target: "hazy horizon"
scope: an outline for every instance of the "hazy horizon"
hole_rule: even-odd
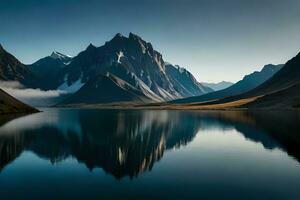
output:
[[[281,0],[245,1],[230,0],[226,1],[166,0],[140,1],[132,0],[127,2],[116,0],[110,1],[106,0],[98,1],[64,0],[46,0],[42,1],[32,0],[25,1],[17,0],[6,1],[0,0],[0,18],[2,23],[0,34],[0,43],[23,63],[30,64],[41,58],[51,54],[54,50],[68,55],[75,56],[81,51],[85,49],[89,43],[101,46],[118,32],[126,36],[131,32],[137,34],[147,41],[152,43],[154,48],[162,54],[165,61],[187,68],[200,82],[239,81],[244,75],[260,69],[266,64],[279,64],[284,63],[297,54],[300,50],[300,1],[295,0],[279,1]]]

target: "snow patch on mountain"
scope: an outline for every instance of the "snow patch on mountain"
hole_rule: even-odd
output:
[[[124,53],[121,51],[120,50],[117,54],[118,58],[117,57],[117,62],[121,64],[121,60],[120,60],[123,56],[124,58]]]
[[[68,85],[66,76],[65,79],[64,83],[60,85],[57,89],[58,90],[63,91],[67,93],[74,93],[78,91],[84,84],[83,82],[82,84],[82,79],[80,78],[76,81],[70,85]]]
[[[68,65],[73,61],[68,61],[70,62],[64,62],[64,65]]]

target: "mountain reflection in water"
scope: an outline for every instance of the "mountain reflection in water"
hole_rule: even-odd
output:
[[[74,158],[80,163],[84,163],[91,171],[95,168],[101,168],[108,173],[119,179],[125,176],[132,178],[152,169],[156,162],[160,160],[168,149],[179,148],[191,142],[197,133],[217,126],[221,129],[235,129],[248,139],[261,144],[267,149],[279,148],[300,161],[300,136],[298,130],[300,130],[300,114],[296,112],[240,112],[236,111],[218,112],[204,112],[164,111],[143,111],[135,110],[131,111],[113,110],[90,110],[68,109],[48,109],[44,112],[16,118],[2,117],[0,121],[0,171],[25,151],[30,151],[42,158],[49,160],[53,163],[57,163],[70,157]]]

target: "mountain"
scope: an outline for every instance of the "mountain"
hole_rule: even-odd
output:
[[[174,85],[175,89],[185,96],[191,96],[200,95],[204,93],[202,92],[206,93],[213,92],[213,90],[209,87],[199,83],[191,73],[184,68],[181,67],[177,65],[173,66],[172,64],[166,63],[165,62],[166,73],[171,83]]]
[[[254,101],[242,106],[242,107],[251,108],[270,108],[268,109],[277,108],[300,108],[300,83],[298,83],[294,85],[285,89],[268,94],[258,98]]]
[[[258,87],[253,90],[248,92],[248,93],[243,94],[244,97],[248,97],[261,95],[276,92],[293,86],[299,83],[300,81],[300,53],[298,53],[298,55],[293,58],[286,63],[283,68],[271,78],[267,81],[262,84]]]
[[[57,61],[56,65],[52,65],[53,59],[48,58],[45,63],[43,59],[29,67],[47,80],[53,79],[51,83],[43,87],[47,89],[57,89],[75,92],[79,90],[82,86],[93,80],[99,76],[104,76],[108,73],[125,82],[126,85],[130,85],[144,94],[144,96],[150,97],[154,101],[162,101],[204,94],[213,90],[203,86],[186,70],[166,64],[163,59],[161,54],[154,49],[151,43],[145,41],[140,37],[132,33],[127,37],[117,33],[112,40],[106,42],[103,46],[97,47],[91,44],[83,51],[68,61]],[[40,68],[45,69],[50,69],[53,67],[53,72],[47,72],[42,74]],[[102,91],[107,91],[104,87]],[[92,81],[88,84],[92,84]],[[87,89],[85,87],[81,89]]]
[[[201,82],[202,85],[210,88],[214,90],[215,91],[217,91],[225,89],[233,85],[234,83],[226,81],[220,81],[222,82],[215,83]]]
[[[28,113],[37,112],[37,110],[19,101],[8,94],[1,89],[0,90],[0,114],[5,114],[24,113]]]
[[[37,78],[28,68],[28,67],[23,64],[17,59],[12,55],[9,53],[0,45],[0,81],[17,81],[24,85],[29,86],[35,86],[37,83]]]
[[[236,97],[233,97],[236,99],[258,97],[256,100],[245,105],[242,107],[253,108],[291,108],[300,107],[300,52],[298,55],[293,58],[286,63],[283,68],[279,71],[271,78],[258,87],[246,93]]]
[[[62,104],[90,104],[103,103],[124,102],[137,102],[142,103],[151,102],[155,98],[160,98],[154,96],[151,98],[145,95],[142,91],[137,89],[131,85],[115,76],[110,74],[104,76],[100,75],[90,80],[77,92],[72,96],[63,101]]]
[[[232,96],[239,95],[249,91],[255,88],[263,83],[272,77],[275,73],[279,71],[283,66],[282,64],[277,65],[267,64],[269,65],[265,65],[261,71],[257,71],[245,76],[244,78],[233,85],[225,89],[218,91],[199,96],[181,99],[175,100],[170,103],[187,103],[200,102],[211,101],[226,98]]]
[[[65,65],[68,65],[69,63],[72,59],[72,57],[67,55],[65,55],[59,52],[55,51],[50,55],[51,58],[62,61]]]
[[[72,58],[61,53],[55,51],[49,56],[45,57],[30,65],[28,65],[28,68],[39,77],[42,77],[43,81],[42,80],[39,84],[39,88],[46,90],[52,89],[56,89],[57,85],[64,81],[63,78],[64,73],[63,69],[71,62]]]

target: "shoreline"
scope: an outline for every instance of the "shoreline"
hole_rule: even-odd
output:
[[[173,104],[175,105],[169,104],[158,105],[144,104],[84,104],[86,105],[78,104],[70,105],[50,106],[53,108],[67,108],[88,109],[103,109],[119,110],[117,109],[124,110],[170,110],[203,111],[277,111],[275,110],[280,111],[278,110],[285,111],[300,111],[300,108],[286,107],[264,107],[258,108],[236,107],[223,107],[211,105],[207,106],[197,105],[191,105]]]

